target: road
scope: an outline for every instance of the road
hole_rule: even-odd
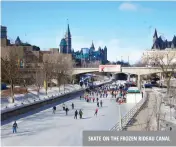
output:
[[[96,103],[91,102],[87,103],[84,99],[80,100],[77,96],[75,99],[72,99],[64,103],[69,107],[68,117],[62,109],[61,104],[57,105],[57,109],[56,114],[52,114],[52,108],[47,109],[39,112],[35,114],[27,116],[18,120],[17,119],[18,127],[18,132],[15,134],[12,133],[12,125],[13,121],[5,125],[1,126],[1,140],[2,146],[42,146],[82,146],[82,130],[109,130],[118,122],[119,118],[118,106],[116,102],[110,98],[102,98],[103,102],[103,107],[99,109],[98,117],[94,116],[95,109],[97,108]],[[79,119],[75,120],[73,115],[75,110],[71,110],[71,105],[72,101],[75,105],[75,109],[80,110],[78,109],[83,109],[83,119]],[[122,104],[121,107],[122,117],[135,105],[133,104]]]

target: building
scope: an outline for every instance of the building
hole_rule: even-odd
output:
[[[107,59],[107,47],[105,46],[103,50],[100,46],[97,51],[96,49],[95,51],[95,47],[93,41],[92,42],[92,43],[90,47],[91,48],[82,48],[81,51],[74,52],[73,54],[73,58],[78,61],[79,59],[81,63],[84,64],[91,64],[91,66],[93,62],[99,64],[106,64],[108,62]]]
[[[172,41],[168,41],[167,39],[165,40],[164,41],[160,35],[158,38],[158,34],[156,28],[153,36],[153,42],[152,49],[163,50],[165,50],[167,48],[176,49],[176,37],[175,34],[173,38]]]
[[[60,53],[68,54],[72,54],[72,49],[71,51],[72,47],[72,43],[70,30],[69,25],[68,23],[68,27],[65,35],[65,38],[62,38],[61,42],[60,43]]]
[[[11,52],[17,56],[17,60],[20,64],[21,67],[25,67],[30,63],[36,63],[41,61],[41,55],[39,51],[40,51],[40,48],[34,45],[32,45],[28,43],[24,43],[21,41],[19,36],[18,35],[14,43],[11,43],[10,40],[7,39],[7,27],[5,27],[1,26],[1,57],[8,57]]]
[[[1,38],[3,38],[7,39],[7,27],[3,26],[1,26]]]
[[[7,27],[3,26],[1,26],[1,46],[6,46],[10,44],[10,40],[7,39]]]
[[[153,43],[152,48],[143,52],[142,59],[142,63],[144,64],[148,64],[145,66],[157,66],[157,64],[167,64],[168,60],[170,63],[168,64],[172,63],[176,64],[176,38],[175,34],[172,41],[163,40],[161,36],[159,38],[158,35],[156,28],[153,37]],[[160,62],[164,62],[162,63],[157,63],[160,59]]]
[[[168,49],[162,50],[146,50],[144,53],[143,51],[142,62],[147,64],[147,66],[157,66],[158,64],[157,62],[161,62],[159,64],[164,65],[169,65],[167,64],[171,65],[172,63],[175,64],[176,64],[176,50],[174,49],[166,48]]]

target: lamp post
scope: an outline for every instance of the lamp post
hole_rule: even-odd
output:
[[[119,103],[119,126],[120,128],[118,129],[122,130],[122,126],[121,113],[121,100],[117,103]]]

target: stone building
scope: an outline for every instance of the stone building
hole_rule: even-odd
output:
[[[167,48],[176,49],[176,37],[175,34],[173,38],[172,41],[168,41],[167,39],[165,40],[164,41],[160,35],[158,38],[158,34],[156,28],[153,36],[153,42],[152,49],[163,50],[165,50]]]
[[[69,25],[68,23],[68,27],[65,35],[65,38],[62,39],[60,43],[60,53],[69,54],[73,53],[72,52],[71,47],[72,49],[72,43],[70,30]]]

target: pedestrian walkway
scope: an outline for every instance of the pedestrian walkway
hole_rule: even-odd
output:
[[[139,112],[135,118],[133,118],[133,124],[127,126],[127,131],[138,131],[151,130],[155,130],[156,128],[156,112],[155,114],[156,101],[154,93],[150,91],[147,91],[146,94],[148,94],[147,102],[144,106],[142,110]]]

